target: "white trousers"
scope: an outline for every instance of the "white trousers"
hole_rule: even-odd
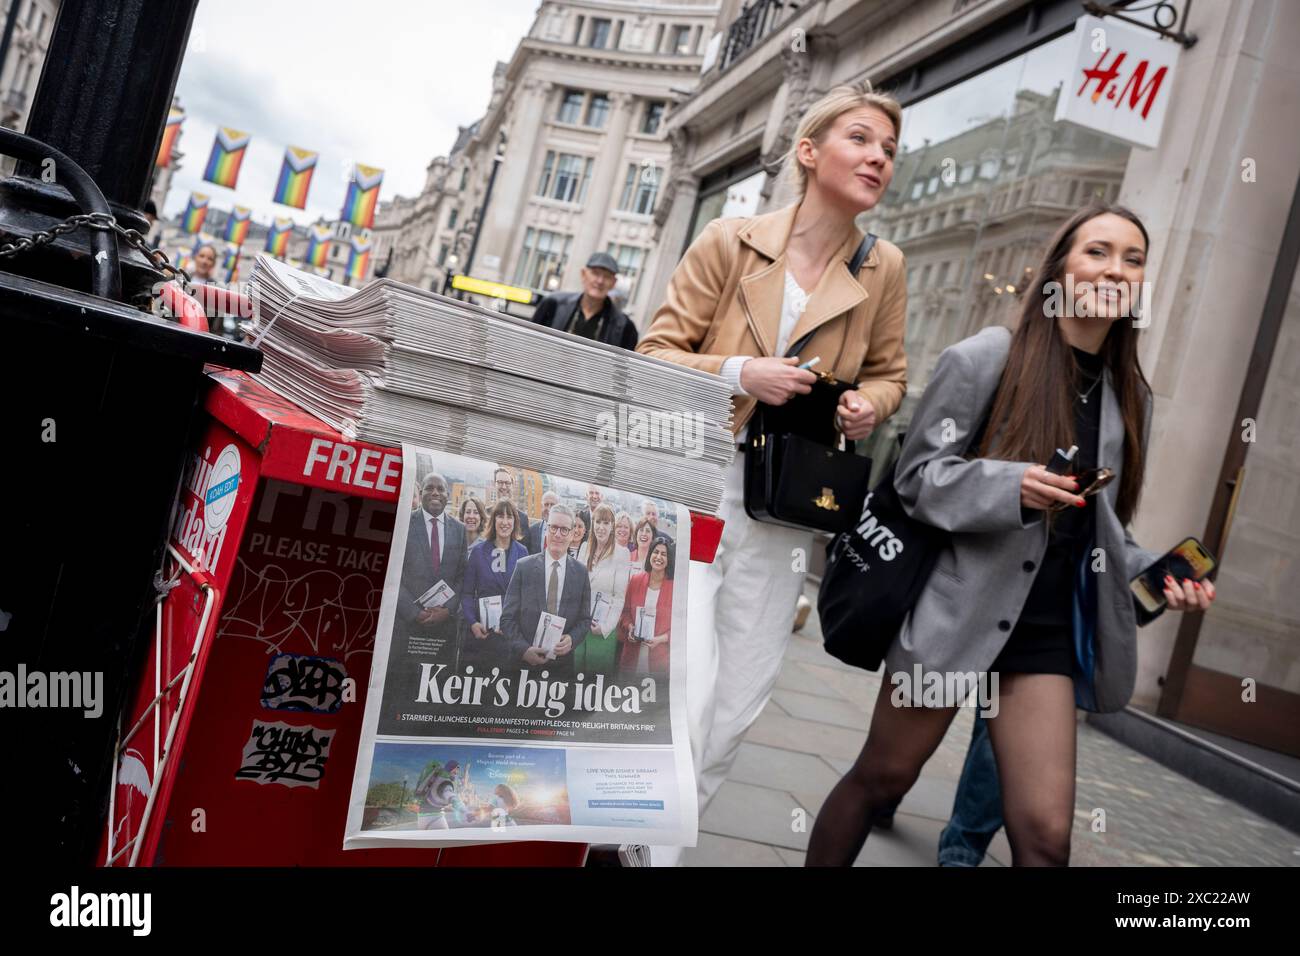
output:
[[[701,817],[728,775],[744,736],[769,700],[785,654],[814,541],[812,533],[750,520],[743,506],[743,454],[738,454],[729,470],[719,514],[725,524],[715,560],[710,564],[691,562],[688,604],[687,679],[687,711]],[[652,848],[652,865],[674,865],[680,862],[681,848]]]

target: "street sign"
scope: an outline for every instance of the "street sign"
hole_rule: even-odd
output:
[[[474,293],[498,299],[503,299],[524,304],[533,304],[536,294],[530,289],[512,286],[464,275],[454,275],[451,284],[452,288],[462,291]]]

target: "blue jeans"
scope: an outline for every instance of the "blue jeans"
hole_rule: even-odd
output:
[[[986,722],[977,711],[971,740],[958,786],[951,817],[940,838],[938,850],[938,865],[975,867],[980,864],[993,838],[1004,823],[1001,793],[996,764]]]
[[[976,867],[981,863],[991,841],[1003,824],[1001,793],[995,760],[985,720],[977,710],[972,735],[949,822],[941,834],[938,850],[939,866]],[[902,798],[878,815],[876,819],[892,818]]]

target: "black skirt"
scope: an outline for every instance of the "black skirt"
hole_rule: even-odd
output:
[[[1013,630],[1002,650],[990,667],[990,672],[1005,673],[1042,673],[1072,676],[1074,668],[1073,634],[1071,625],[1041,624],[1021,620]]]

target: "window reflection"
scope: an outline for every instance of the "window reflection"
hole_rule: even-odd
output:
[[[863,444],[863,451],[873,457],[878,475],[891,457],[941,350],[991,324],[1014,325],[1020,292],[1056,228],[1079,207],[1093,199],[1116,201],[1131,148],[1124,143],[1054,119],[1063,65],[1073,42],[1068,34],[904,109],[903,132],[893,180],[882,203],[860,219],[859,226],[897,244],[907,257],[909,298],[906,343],[909,368],[908,395],[898,413]]]
[[[687,244],[694,241],[712,219],[718,218],[745,217],[756,215],[761,192],[765,179],[765,173],[760,170],[747,177],[711,191],[702,192],[690,232]]]

